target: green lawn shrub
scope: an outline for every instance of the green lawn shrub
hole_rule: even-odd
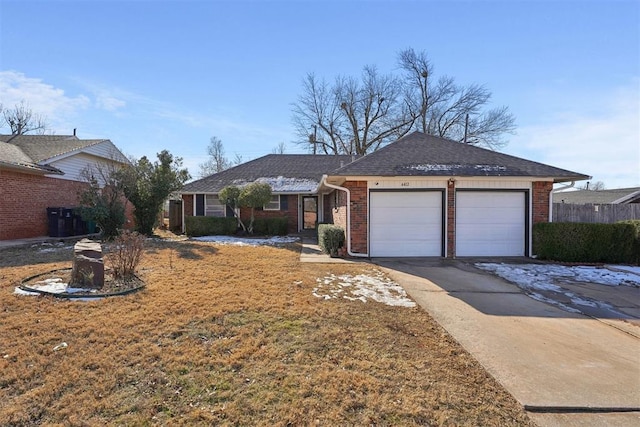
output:
[[[186,234],[191,237],[214,235],[232,235],[236,233],[237,229],[237,219],[235,218],[214,217],[200,216],[187,216],[185,219]]]
[[[633,263],[640,266],[640,220],[625,220],[623,221],[619,221],[618,224],[627,224],[632,225],[635,229],[635,238],[633,250],[635,260]]]
[[[337,256],[339,249],[344,246],[345,238],[344,230],[342,228],[332,224],[318,224],[318,242],[323,251],[333,256]]]
[[[276,218],[256,218],[254,222],[253,229],[254,234],[260,235],[271,236],[282,236],[288,234],[288,217],[278,217]]]
[[[588,223],[538,223],[533,226],[533,251],[540,259],[544,259],[567,262],[616,263],[634,264],[638,261],[638,228],[635,224],[623,223],[610,224]]]

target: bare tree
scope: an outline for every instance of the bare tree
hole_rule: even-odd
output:
[[[286,146],[285,142],[281,142],[272,150],[272,154],[285,154],[286,150]]]
[[[45,119],[41,115],[34,113],[28,105],[23,101],[22,101],[10,109],[4,109],[0,108],[2,112],[2,123],[9,126],[12,135],[20,135],[32,132],[39,134],[44,134],[48,126]]]
[[[505,106],[491,109],[485,109],[491,98],[491,92],[482,85],[474,84],[465,87],[457,85],[452,77],[442,76],[436,83],[432,83],[433,68],[425,52],[416,52],[412,49],[407,49],[400,52],[398,56],[399,67],[405,72],[405,81],[412,95],[413,109],[419,113],[415,128],[422,132],[443,137],[457,141],[481,145],[494,149],[507,145],[503,138],[505,133],[512,133],[515,129],[515,119]]]
[[[402,82],[394,75],[380,75],[374,67],[368,66],[363,69],[362,78],[338,77],[331,87],[324,80],[318,81],[314,74],[308,74],[303,83],[304,91],[294,106],[294,123],[300,136],[307,135],[308,141],[304,142],[315,152],[321,151],[327,154],[364,154],[376,150],[382,145],[407,133],[416,119],[405,96]]]
[[[365,66],[359,79],[351,77],[338,77],[332,85],[312,74],[308,74],[303,81],[303,90],[297,102],[293,104],[293,122],[300,139],[299,144],[307,146],[311,151],[332,154],[364,154],[373,151],[413,130],[417,130],[457,141],[483,145],[495,150],[505,144],[503,135],[515,131],[514,118],[505,107],[486,109],[492,94],[482,85],[458,86],[452,77],[443,76],[434,82],[433,68],[424,52],[416,53],[412,48],[399,52],[398,60],[400,75],[381,75],[373,66]]]
[[[604,182],[600,181],[597,181],[593,182],[587,181],[586,183],[580,186],[576,186],[580,190],[585,190],[598,191],[605,190],[605,186]]]
[[[224,147],[222,141],[214,135],[210,140],[207,150],[209,158],[204,162],[199,165],[200,169],[199,177],[204,177],[223,171],[242,162],[241,157],[237,155],[233,161],[230,161],[226,156]]]

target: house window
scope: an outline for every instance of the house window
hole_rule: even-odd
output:
[[[221,217],[225,217],[226,208],[219,200],[217,195],[205,195],[205,216]]]
[[[266,210],[280,210],[280,195],[272,195],[270,202],[264,205],[263,209]]]

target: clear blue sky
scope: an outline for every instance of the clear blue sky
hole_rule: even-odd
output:
[[[288,153],[303,152],[294,142],[290,106],[301,92],[301,80],[308,71],[331,80],[337,75],[358,75],[365,64],[376,65],[383,72],[395,71],[397,51],[408,47],[429,53],[437,75],[451,75],[461,84],[482,83],[493,92],[492,106],[507,105],[516,117],[518,128],[504,152],[594,176],[609,188],[640,185],[640,2],[636,1],[156,1],[0,1],[0,101],[7,107],[25,99],[34,111],[45,114],[55,134],[70,134],[76,127],[80,138],[109,138],[128,155],[153,157],[164,148],[182,158],[195,177],[211,136],[222,138],[228,157],[240,154],[246,161],[269,153],[283,141]]]

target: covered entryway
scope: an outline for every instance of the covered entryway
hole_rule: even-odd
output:
[[[302,200],[303,202],[303,230],[312,230],[316,228],[318,220],[318,196],[303,196]]]
[[[527,220],[528,191],[471,191],[457,190],[456,195],[456,243],[455,248],[456,256],[523,256],[528,255]]]
[[[444,192],[440,190],[398,191],[370,191],[370,217],[369,221],[370,245],[370,256],[374,257],[417,256],[443,256],[443,204]]]

